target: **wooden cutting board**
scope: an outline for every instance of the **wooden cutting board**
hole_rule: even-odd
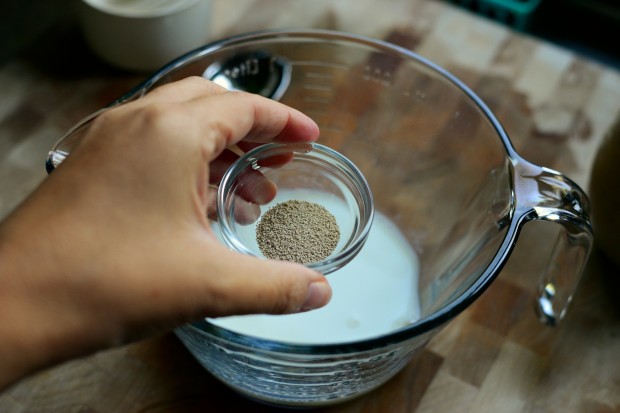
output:
[[[326,412],[412,412],[603,413],[620,412],[620,274],[595,250],[566,321],[557,328],[542,327],[534,317],[532,293],[538,273],[548,257],[555,227],[542,223],[529,223],[523,231],[509,263],[487,293],[430,342],[400,374],[378,390],[353,401],[320,410]],[[515,32],[444,3],[425,0],[400,0],[391,2],[331,0],[284,2],[280,0],[214,0],[213,38],[259,29],[299,27],[329,28],[368,35],[402,44],[452,71],[480,94],[500,119],[520,153],[530,161],[562,171],[587,190],[594,153],[620,108],[620,73],[549,44]],[[281,411],[246,400],[216,381],[197,364],[173,335],[169,334],[125,347],[104,352],[44,371],[0,393],[0,413],[50,412],[102,413],[111,412],[254,412]],[[143,77],[104,68],[87,56],[82,43],[59,28],[41,46],[39,58],[16,58],[0,68],[0,158],[0,212],[4,216],[45,177],[42,159],[55,140],[77,120],[123,94]]]

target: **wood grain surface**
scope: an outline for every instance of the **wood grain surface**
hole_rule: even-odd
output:
[[[538,274],[548,257],[556,228],[544,223],[528,223],[508,264],[488,291],[428,344],[400,374],[376,391],[347,403],[320,410],[326,412],[363,412],[428,413],[432,412],[581,413],[620,413],[620,274],[595,250],[565,322],[554,329],[540,325],[534,315],[532,294]],[[255,0],[214,0],[212,39],[264,28],[328,28],[368,35],[402,44],[450,70],[478,92],[500,119],[519,152],[530,161],[560,170],[587,190],[593,156],[620,109],[620,73],[542,41],[524,35],[441,2],[424,0],[372,1],[321,0],[307,1]],[[103,352],[44,371],[0,393],[0,413],[215,412],[254,412],[283,411],[248,401],[218,382],[197,364],[173,335],[169,334],[128,346]],[[125,93],[145,76],[108,68],[91,55],[75,31],[55,29],[30,55],[14,58],[0,68],[0,213],[3,217],[45,178],[44,157],[58,138],[78,120]]]

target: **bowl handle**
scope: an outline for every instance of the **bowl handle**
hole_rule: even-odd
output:
[[[562,227],[555,243],[551,257],[539,280],[536,308],[541,322],[550,325],[556,325],[564,316],[583,272],[593,244],[593,235],[591,223],[589,219],[589,201],[583,190],[574,182],[559,172],[532,164],[520,158],[514,165],[516,174],[515,193],[517,207],[516,216],[522,217],[521,222],[536,220],[544,220],[560,224]]]

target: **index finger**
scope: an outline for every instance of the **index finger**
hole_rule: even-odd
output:
[[[299,111],[277,102],[260,96],[242,92],[227,92],[225,93],[201,97],[184,102],[184,112],[193,119],[198,119],[199,132],[211,145],[210,161],[216,158],[225,148],[235,144],[241,140],[264,143],[275,141],[280,142],[313,142],[319,137],[319,126],[311,119]]]

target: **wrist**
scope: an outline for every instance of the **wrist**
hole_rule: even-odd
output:
[[[44,239],[45,235],[33,237],[31,231],[24,231],[23,228],[34,228],[18,217],[5,222],[0,227],[0,310],[0,390],[37,370],[44,368],[69,358],[81,355],[97,347],[97,335],[92,333],[90,310],[87,304],[89,299],[78,287],[66,281],[66,269],[61,268],[56,261],[54,253],[55,247],[50,245],[50,240]]]
[[[28,330],[33,328],[32,322],[34,309],[25,293],[27,281],[23,271],[19,268],[19,258],[12,252],[13,248],[4,233],[0,231],[0,284],[0,389],[19,379],[31,371],[36,363],[36,358],[40,353],[33,332]]]

